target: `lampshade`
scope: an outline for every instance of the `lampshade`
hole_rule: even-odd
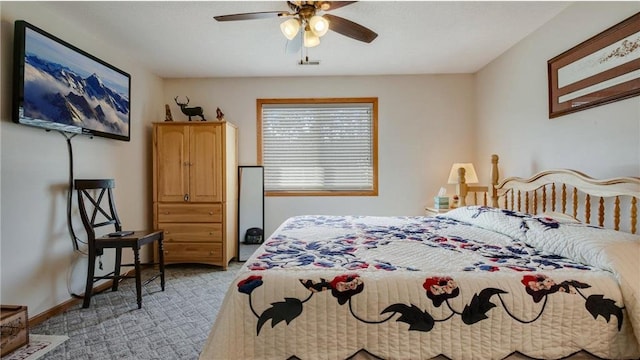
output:
[[[326,34],[329,29],[329,22],[324,17],[317,15],[315,15],[309,19],[309,23],[310,29],[316,36],[321,37]]]
[[[478,178],[474,167],[472,163],[454,163],[451,169],[448,181],[449,184],[458,184],[458,169],[462,167],[465,169],[465,183],[469,184],[478,183]]]
[[[294,39],[298,32],[300,28],[300,21],[296,18],[290,18],[280,24],[280,27],[283,34],[288,40],[290,40]]]
[[[304,33],[304,47],[308,47],[306,48],[313,47],[319,45],[321,39],[312,32],[313,31],[307,30]]]

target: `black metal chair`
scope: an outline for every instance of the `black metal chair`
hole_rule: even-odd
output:
[[[88,252],[88,270],[83,304],[83,308],[89,307],[95,281],[109,279],[113,280],[112,291],[117,291],[120,279],[135,277],[138,309],[142,307],[142,286],[147,284],[159,277],[162,291],[165,290],[163,243],[163,230],[139,231],[122,231],[121,222],[117,213],[112,189],[116,186],[113,179],[95,179],[93,180],[75,180],[74,186],[77,191],[79,209],[83,224],[87,234]],[[115,248],[115,260],[114,271],[104,276],[95,276],[95,269],[96,257],[103,254],[104,249]],[[157,241],[158,257],[158,262],[149,262],[141,263],[139,252],[142,246],[153,243]],[[158,266],[159,272],[147,280],[142,285],[141,276],[141,266]],[[134,263],[128,264],[121,264],[123,248],[132,248],[134,255]],[[115,231],[96,238],[95,229],[112,224]],[[135,275],[120,275],[121,266],[133,266],[135,270]]]

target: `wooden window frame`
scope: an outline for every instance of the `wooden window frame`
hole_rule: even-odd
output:
[[[372,106],[372,147],[373,181],[371,190],[311,190],[307,191],[301,190],[278,191],[270,190],[265,190],[265,196],[378,196],[378,97],[366,97],[364,98],[293,98],[271,99],[257,99],[256,103],[257,125],[257,154],[258,164],[264,166],[263,162],[262,121],[262,107],[266,104],[327,104],[370,103]]]

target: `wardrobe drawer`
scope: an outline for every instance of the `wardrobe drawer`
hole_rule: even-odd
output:
[[[164,231],[164,242],[214,242],[221,243],[223,239],[222,223],[197,223],[193,224],[181,223],[159,223],[157,227]]]
[[[168,242],[163,244],[164,252],[164,260],[165,264],[178,263],[203,263],[215,265],[220,265],[222,262],[222,243],[172,243]]]
[[[158,204],[158,223],[185,222],[222,222],[222,217],[223,211],[221,203],[209,204],[168,204]]]

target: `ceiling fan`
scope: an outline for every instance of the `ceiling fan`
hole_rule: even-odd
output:
[[[283,11],[276,11],[256,12],[214,16],[214,19],[218,21],[228,21],[262,19],[271,18],[288,18],[280,26],[282,32],[287,39],[292,40],[301,32],[303,36],[303,43],[305,47],[312,47],[317,46],[320,42],[320,38],[330,30],[334,31],[350,38],[367,43],[371,43],[379,34],[361,25],[341,17],[335,15],[323,13],[327,11],[334,10],[354,3],[357,1],[286,1],[291,12]]]

